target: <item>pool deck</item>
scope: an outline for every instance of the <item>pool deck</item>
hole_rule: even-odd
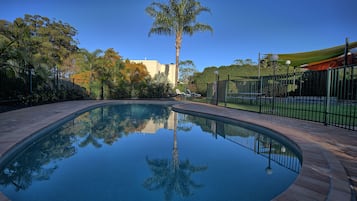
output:
[[[174,108],[177,110],[205,114],[210,114],[229,118],[249,123],[256,124],[275,131],[288,138],[298,145],[302,153],[303,161],[302,167],[300,173],[294,183],[285,191],[274,199],[276,201],[295,201],[299,200],[308,201],[318,201],[322,200],[335,201],[356,201],[357,167],[357,132],[355,132],[331,126],[327,126],[317,123],[250,112],[199,103],[185,102],[178,102],[168,101],[175,103]],[[128,100],[118,101],[98,101],[91,100],[87,101],[72,101],[38,106],[0,113],[0,162],[4,155],[9,153],[21,142],[29,138],[35,133],[69,116],[73,116],[88,108],[103,104],[116,103],[153,103],[153,101]],[[8,201],[5,195],[0,192],[0,201]],[[156,100],[155,103],[161,103]]]

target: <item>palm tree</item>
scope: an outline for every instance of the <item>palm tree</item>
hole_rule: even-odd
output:
[[[199,188],[204,186],[197,183],[191,179],[192,174],[198,172],[205,171],[207,168],[207,166],[195,166],[191,164],[189,160],[181,161],[179,160],[179,156],[177,142],[177,113],[175,113],[174,120],[174,140],[172,153],[172,157],[171,161],[168,159],[152,159],[146,158],[146,161],[154,176],[148,178],[144,181],[143,186],[147,189],[151,191],[160,189],[164,189],[165,200],[168,201],[172,200],[174,193],[184,198],[191,196],[193,193],[191,188]]]
[[[202,12],[210,12],[209,8],[201,6],[200,2],[193,0],[169,0],[168,4],[154,2],[146,8],[146,12],[155,19],[154,20],[152,27],[149,32],[149,36],[153,34],[175,35],[176,41],[175,40],[176,54],[176,66],[175,83],[177,83],[178,79],[179,59],[182,41],[183,34],[189,34],[191,37],[195,32],[202,31],[209,31],[213,32],[212,26],[207,25],[196,22],[197,16]]]
[[[89,94],[92,95],[93,91],[92,91],[93,73],[94,69],[96,69],[100,55],[104,52],[100,49],[98,49],[92,52],[87,51],[89,50],[84,49],[80,49],[80,53],[82,57],[83,61],[82,65],[86,67],[83,68],[87,68],[86,70],[90,72],[89,89]]]

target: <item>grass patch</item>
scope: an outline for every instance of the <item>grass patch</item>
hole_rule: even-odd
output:
[[[227,103],[221,102],[217,105],[229,108],[242,110],[255,112],[259,112],[267,114],[272,114],[280,116],[324,123],[327,123],[333,125],[338,125],[354,127],[357,126],[357,104],[351,103],[338,102],[331,104],[328,109],[329,110],[328,114],[324,102],[316,103],[310,103],[294,102],[293,99],[289,101],[284,100],[279,102],[279,99],[275,101],[274,106],[271,100],[267,101],[254,101],[250,102],[245,100]],[[190,101],[206,103],[210,103],[212,100],[205,98],[194,99],[190,99]]]

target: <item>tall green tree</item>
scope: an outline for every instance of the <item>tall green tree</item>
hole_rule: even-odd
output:
[[[42,58],[38,54],[38,52],[41,47],[41,45],[38,41],[34,35],[34,32],[28,24],[25,19],[20,18],[16,18],[13,22],[2,21],[0,24],[0,71],[5,71],[9,78],[17,78],[21,80],[26,87],[17,86],[16,91],[22,91],[18,88],[27,89],[19,93],[26,94],[32,94],[32,80],[31,76],[34,73],[30,71],[36,71],[37,76],[42,75],[41,71],[40,66]],[[47,80],[47,74],[41,77]],[[5,90],[11,93],[11,87]],[[19,82],[16,84],[20,84]]]
[[[107,86],[107,90],[109,93],[105,94],[107,98],[111,97],[113,93],[112,88],[117,87],[117,83],[118,79],[124,77],[122,76],[121,76],[120,72],[124,66],[123,61],[122,63],[121,56],[112,48],[108,48],[104,53],[104,55],[96,59],[95,65],[93,66],[94,74],[94,78],[98,81],[100,82],[100,98],[104,100],[104,91],[105,91],[104,87]]]
[[[67,59],[70,55],[77,51],[77,41],[73,38],[76,34],[76,30],[68,24],[37,15],[26,15],[22,18],[16,18],[12,23],[4,20],[0,20],[0,72],[5,72],[8,76],[9,80],[19,79],[23,80],[23,83],[15,82],[5,89],[1,88],[4,93],[0,93],[0,96],[15,99],[31,95],[34,87],[35,95],[42,98],[51,91],[55,91],[48,79],[51,73],[55,78],[54,72],[56,72],[57,81],[60,74],[64,77],[65,73],[59,74],[58,71],[63,65],[63,61]],[[56,94],[58,91],[58,80],[57,87]],[[36,83],[33,88],[33,83]]]
[[[209,31],[214,32],[211,26],[206,24],[198,23],[197,21],[197,17],[200,13],[205,12],[210,12],[210,9],[201,5],[200,2],[193,0],[170,0],[167,4],[164,3],[154,2],[146,8],[146,12],[154,19],[152,26],[149,32],[149,36],[152,34],[175,35],[176,61],[176,73],[175,82],[177,83],[178,80],[179,62],[180,53],[183,35],[187,34],[191,36],[196,32],[201,31]]]
[[[64,76],[66,68],[63,64],[65,60],[78,50],[77,43],[79,42],[74,39],[74,37],[77,33],[77,30],[70,25],[61,21],[54,20],[50,21],[47,17],[43,17],[39,15],[31,15],[25,14],[23,21],[29,31],[30,39],[30,45],[25,45],[29,50],[34,53],[33,55],[39,63],[41,63],[49,70],[60,70],[63,72],[56,76]]]
[[[125,67],[118,52],[116,52],[113,48],[109,48],[104,52],[104,56],[100,59],[100,64],[96,70],[97,76],[101,82],[101,99],[105,98],[104,97],[104,85],[106,85],[109,93],[106,97],[111,97],[113,93],[111,89],[117,87],[117,84],[118,78],[122,78],[120,71],[120,70]]]
[[[180,73],[180,77],[179,81],[185,83],[186,85],[189,81],[189,78],[196,72],[197,72],[194,62],[191,60],[187,60],[183,61],[180,61],[179,66]]]

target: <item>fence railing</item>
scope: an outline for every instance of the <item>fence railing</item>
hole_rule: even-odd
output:
[[[16,68],[9,70],[3,67],[0,71],[0,106],[9,105],[31,105],[33,104],[51,102],[61,100],[69,100],[73,99],[80,98],[86,95],[84,89],[68,78],[62,77],[59,76],[60,72],[58,70],[54,72],[46,78],[46,77],[36,75],[32,70],[28,69]]]
[[[251,77],[235,77],[225,80],[221,80],[207,84],[207,100],[209,103],[234,108],[294,118],[324,123],[326,125],[331,125],[355,131],[357,130],[357,66],[350,65],[337,68],[330,69],[323,71],[309,71],[294,73],[281,74],[273,76]]]

